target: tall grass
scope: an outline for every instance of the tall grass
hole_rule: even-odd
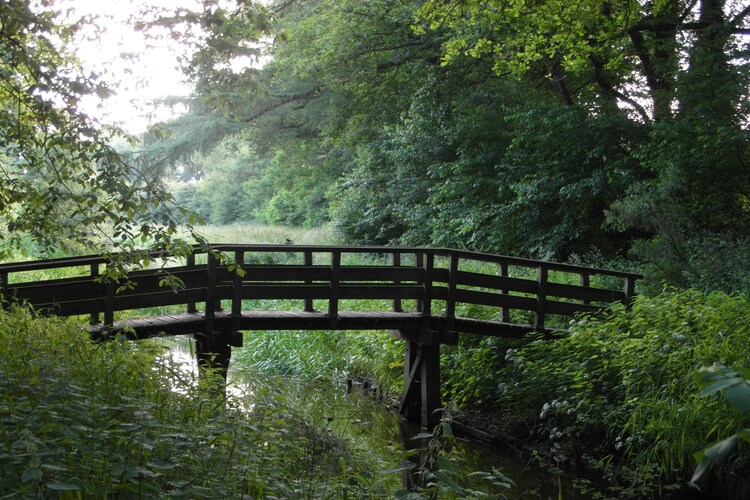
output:
[[[304,245],[327,244],[332,244],[335,240],[334,234],[327,227],[308,229],[279,226],[271,226],[255,224],[233,224],[229,225],[213,225],[200,227],[197,231],[211,243],[263,244],[284,244],[288,243]]]
[[[386,495],[389,489],[371,472],[378,469],[362,456],[343,464],[337,456],[348,457],[336,442],[309,432],[302,418],[268,392],[258,391],[250,414],[234,399],[225,401],[196,382],[151,343],[116,342],[93,344],[75,324],[52,318],[39,318],[25,308],[16,307],[0,313],[0,433],[0,496],[75,497],[115,496],[136,497],[180,496],[184,498],[217,497],[335,497],[347,494],[361,498]]]

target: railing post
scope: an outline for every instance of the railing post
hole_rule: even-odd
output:
[[[589,274],[585,273],[581,273],[580,276],[580,285],[587,288],[590,287],[590,278]],[[583,300],[582,303],[585,305],[589,305],[591,301],[587,300]]]
[[[546,292],[546,288],[548,277],[548,268],[545,266],[540,266],[536,269],[538,270],[537,287],[537,306],[533,325],[535,330],[543,330],[545,326],[545,312]]]
[[[105,304],[104,311],[104,326],[112,326],[114,322],[114,302],[116,291],[116,282],[110,277],[107,278],[105,292],[105,296],[104,300]]]
[[[9,274],[6,270],[0,273],[0,293],[2,300],[2,307],[7,310],[10,306],[10,296],[9,279]]]
[[[95,283],[96,278],[100,277],[99,266],[99,262],[90,264],[90,276],[92,280],[92,284]],[[98,324],[100,321],[100,315],[98,311],[95,311],[90,314],[90,318],[89,323],[92,325]]]
[[[635,284],[636,278],[632,276],[627,276],[624,283],[625,305],[628,310],[632,307],[632,303],[635,296]]]
[[[331,271],[330,290],[329,301],[328,316],[333,320],[338,317],[338,311],[340,291],[340,286],[339,282],[340,278],[341,251],[337,250],[333,250],[331,256]]]
[[[310,268],[313,266],[313,254],[311,250],[306,250],[304,253],[304,266]],[[309,296],[304,299],[305,301],[305,312],[314,312],[313,302],[313,298]],[[312,280],[309,279],[305,281],[305,285],[312,285]]]
[[[206,328],[207,332],[212,332],[214,328],[214,323],[216,308],[216,300],[217,260],[213,253],[208,252],[207,257],[206,293],[205,312]]]
[[[422,315],[425,319],[432,315],[432,286],[433,280],[434,258],[434,254],[428,252],[425,257],[424,270],[424,286],[422,304]]]
[[[240,329],[242,310],[242,291],[243,281],[242,277],[238,271],[244,264],[244,251],[238,249],[235,253],[235,261],[238,267],[233,277],[233,287],[232,310],[231,317],[232,315],[232,329],[236,331]]]
[[[446,326],[448,330],[452,330],[455,326],[455,317],[456,295],[459,260],[458,255],[451,253],[450,256],[448,280],[448,288],[445,313],[446,314],[447,322]]]
[[[415,263],[416,267],[424,269],[424,253],[414,253]],[[417,298],[415,310],[418,312],[422,312],[424,307],[424,301],[423,297],[418,299]],[[421,280],[416,284],[424,286],[424,280]]]
[[[188,254],[186,263],[188,269],[195,269],[196,265],[195,252]],[[197,311],[195,302],[187,303],[187,313],[196,313]]]
[[[501,321],[505,323],[511,323],[510,310],[507,306],[503,305],[501,308],[501,313],[502,317]],[[507,278],[509,275],[509,267],[507,263],[500,263],[499,268],[499,274],[501,278]],[[501,295],[505,295],[509,293],[509,289],[501,288],[499,291]],[[502,303],[502,297],[501,300]]]
[[[396,251],[392,252],[392,264],[394,268],[399,268],[401,265],[401,253]],[[393,312],[403,312],[402,304],[401,299],[394,299],[393,304]],[[401,285],[401,280],[399,279],[394,280],[394,285]]]

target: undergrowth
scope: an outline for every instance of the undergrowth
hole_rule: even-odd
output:
[[[574,462],[602,471],[616,487],[613,492],[622,497],[656,496],[685,488],[695,466],[694,454],[710,442],[748,424],[747,417],[731,411],[726,402],[718,397],[700,397],[693,375],[696,370],[716,363],[732,367],[750,366],[750,326],[746,323],[750,313],[750,302],[747,297],[716,292],[707,295],[694,291],[667,291],[656,297],[637,297],[631,311],[617,305],[601,318],[583,318],[572,322],[568,331],[551,340],[535,340],[527,347],[507,351],[507,392],[497,403],[511,414],[522,407],[537,408],[535,420],[529,422],[554,461],[561,465]],[[714,473],[721,476],[725,485],[746,479],[736,474],[750,463],[746,449]]]
[[[238,399],[217,397],[212,383],[198,384],[161,350],[152,344],[127,342],[92,343],[75,324],[52,318],[39,318],[26,308],[16,307],[0,313],[0,440],[0,496],[73,497],[110,496],[141,497],[174,496],[186,498],[209,497],[342,497],[348,495],[359,497],[388,495],[388,488],[375,473],[379,469],[365,458],[341,453],[337,444],[312,431],[278,399],[259,393],[252,408],[243,408]]]
[[[718,364],[733,367],[750,366],[750,325],[750,301],[746,296],[668,290],[655,297],[638,296],[630,310],[618,304],[599,317],[584,317],[571,321],[568,329],[549,339],[531,337],[520,341],[463,335],[459,347],[442,346],[443,399],[463,410],[488,410],[495,420],[489,423],[502,430],[528,429],[535,445],[554,467],[596,470],[609,480],[613,497],[650,497],[685,491],[696,464],[694,454],[710,443],[748,425],[747,417],[732,411],[721,397],[700,397],[693,375],[698,368]],[[265,332],[248,334],[242,359],[253,366],[311,377],[370,377],[378,380],[383,391],[398,395],[402,389],[403,343],[382,332]],[[749,451],[743,447],[701,484],[712,491],[742,488],[742,468],[750,463]]]

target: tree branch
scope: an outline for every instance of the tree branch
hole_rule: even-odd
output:
[[[749,5],[744,9],[731,20],[730,23],[732,26],[736,26],[741,23],[740,22],[744,20],[744,18],[750,15],[750,5]]]

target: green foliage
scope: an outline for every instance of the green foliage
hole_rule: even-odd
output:
[[[5,353],[0,360],[0,472],[0,493],[4,496],[35,496],[47,498],[69,495],[79,497],[120,495],[127,496],[237,497],[294,496],[304,494],[312,498],[350,494],[359,497],[386,495],[387,487],[368,472],[372,467],[366,459],[350,456],[341,443],[327,442],[325,436],[312,432],[293,409],[261,386],[255,389],[252,408],[245,408],[240,399],[218,399],[210,384],[196,384],[193,376],[156,345],[117,340],[104,344],[91,342],[77,325],[50,318],[38,318],[27,309],[16,307],[9,311],[0,311],[0,349]],[[337,456],[349,457],[345,468],[341,468]]]
[[[728,369],[727,367],[714,365],[710,367],[705,367],[695,372],[698,384],[703,388],[700,393],[703,397],[722,391],[734,411],[745,416],[750,416],[750,371],[746,368]],[[698,463],[690,483],[696,483],[706,472],[711,464],[723,461],[732,453],[740,440],[750,443],[750,428],[744,428],[696,453],[695,458]]]
[[[748,224],[748,130],[740,124],[747,121],[747,31],[750,12],[733,2],[698,2],[678,1],[641,3],[584,1],[574,4],[564,1],[487,3],[480,1],[456,2],[425,1],[418,12],[415,31],[445,34],[443,62],[447,67],[465,65],[466,57],[491,61],[497,78],[506,79],[508,74],[552,89],[567,106],[581,105],[580,133],[575,134],[575,125],[546,119],[543,114],[525,114],[528,120],[511,152],[510,172],[501,171],[499,182],[520,194],[513,204],[523,209],[520,214],[555,214],[545,224],[533,219],[522,234],[541,255],[564,249],[572,228],[581,228],[580,235],[608,254],[612,249],[629,250],[636,236],[643,238],[633,249],[635,257],[652,265],[655,281],[666,280],[674,285],[744,290],[743,277],[733,281],[728,276],[747,276],[747,265],[725,266],[717,280],[710,279],[712,266],[704,260],[711,246],[704,243],[721,240],[726,254],[741,256],[747,251],[742,239]],[[610,228],[625,233],[602,240],[602,211],[609,211]],[[516,213],[500,215],[504,222],[515,220]],[[580,212],[568,210],[566,204],[583,206]],[[527,108],[540,109],[537,97]],[[629,108],[627,117],[617,112]],[[528,173],[514,178],[514,171]],[[591,217],[596,225],[584,224]]]
[[[391,338],[384,332],[359,331],[353,332],[328,331],[314,332],[270,332],[254,332],[245,336],[243,349],[238,352],[237,356],[244,365],[263,371],[308,379],[335,379],[342,383],[345,379],[360,380],[374,379],[379,387],[386,395],[398,395],[402,389],[403,361],[403,341]]]
[[[694,291],[676,292],[669,291],[653,298],[638,297],[630,311],[615,307],[603,318],[587,318],[572,322],[569,331],[552,340],[536,340],[529,347],[508,351],[507,358],[513,367],[509,374],[513,381],[504,402],[510,404],[519,398],[540,410],[535,432],[550,440],[550,453],[559,463],[578,459],[600,468],[626,486],[630,493],[641,495],[672,485],[683,485],[692,472],[693,455],[706,441],[730,434],[742,426],[743,417],[727,413],[725,404],[713,398],[701,398],[696,395],[690,375],[697,368],[716,362],[729,366],[748,366],[747,346],[750,335],[745,319],[750,311],[750,303],[746,297],[714,293],[706,295]]]
[[[90,249],[116,246],[126,249],[153,242],[162,247],[169,246],[176,233],[176,216],[179,212],[160,180],[148,175],[115,151],[108,143],[120,131],[104,129],[80,110],[79,102],[88,97],[105,99],[112,90],[95,75],[83,74],[69,46],[85,19],[68,23],[51,2],[32,3],[25,1],[13,0],[4,4],[0,15],[0,173],[4,179],[0,202],[0,256],[23,248],[24,239],[30,239],[44,252],[81,245]]]

